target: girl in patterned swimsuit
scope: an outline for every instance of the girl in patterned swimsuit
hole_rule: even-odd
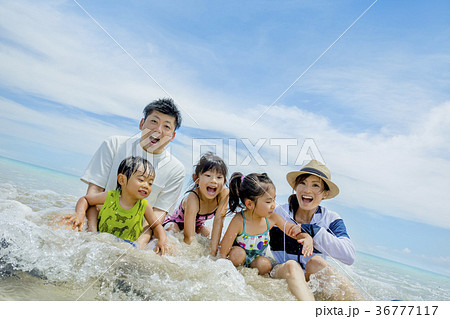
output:
[[[164,229],[145,198],[150,194],[155,174],[153,167],[147,160],[141,157],[128,157],[121,162],[118,169],[117,184],[116,190],[112,191],[90,194],[85,195],[78,200],[75,210],[75,214],[66,216],[65,219],[71,224],[74,229],[82,230],[86,213],[89,206],[99,205],[103,205],[98,216],[98,228],[100,232],[105,232],[110,233],[134,245],[135,240],[141,249],[144,249],[151,237],[152,230],[158,241],[155,250],[157,253],[164,254],[167,240]],[[143,232],[142,222],[145,217],[151,229],[145,230],[149,233],[144,236],[140,236]]]
[[[269,273],[272,269],[272,263],[270,259],[265,256],[267,247],[270,239],[269,230],[275,225],[286,233],[287,235],[296,239],[303,244],[303,254],[308,255],[312,255],[313,245],[311,235],[301,232],[301,228],[293,223],[287,222],[277,214],[273,214],[275,207],[275,187],[270,178],[265,173],[261,174],[254,173],[246,176],[239,173],[234,173],[230,179],[229,202],[229,207],[230,211],[235,212],[238,207],[242,210],[234,215],[220,244],[220,257],[227,258],[236,266],[243,265],[252,268],[257,268],[260,275]]]
[[[227,171],[227,167],[223,160],[218,156],[210,152],[202,156],[195,167],[195,171],[192,177],[195,184],[194,188],[187,191],[185,196],[178,207],[171,216],[166,218],[163,225],[167,225],[165,229],[177,232],[184,230],[184,242],[189,244],[194,240],[196,232],[206,237],[211,236],[211,241],[210,252],[214,257],[217,253],[218,245],[222,231],[223,224],[223,220],[225,216],[228,202],[228,189],[224,186],[226,182]],[[204,225],[205,221],[214,217],[212,232]]]

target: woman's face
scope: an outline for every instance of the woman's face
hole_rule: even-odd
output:
[[[305,179],[297,184],[295,189],[297,198],[299,204],[299,208],[306,211],[316,210],[320,203],[322,199],[326,198],[329,192],[324,190],[324,183],[322,179],[314,175],[310,175]]]

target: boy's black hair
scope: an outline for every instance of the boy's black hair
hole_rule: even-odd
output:
[[[153,101],[144,108],[143,112],[144,116],[144,121],[153,111],[157,111],[170,116],[174,117],[175,121],[175,131],[181,126],[182,118],[181,114],[179,111],[177,106],[172,99],[168,98],[164,98]]]
[[[147,160],[141,157],[130,156],[130,157],[125,158],[120,164],[118,170],[117,175],[122,174],[126,176],[128,181],[132,174],[133,174],[142,166],[144,170],[143,174],[153,175],[154,177],[155,173],[155,172],[153,167],[151,163]],[[116,190],[121,190],[121,185],[117,182]]]
[[[238,207],[245,209],[245,200],[249,199],[255,202],[265,193],[272,187],[275,187],[272,181],[266,173],[258,174],[259,173],[254,173],[244,176],[241,172],[237,172],[232,175],[230,179],[229,194],[229,210],[234,213]]]

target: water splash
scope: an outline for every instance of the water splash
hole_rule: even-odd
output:
[[[0,177],[0,300],[222,300],[296,300],[290,293],[284,280],[258,275],[256,270],[240,267],[236,269],[229,261],[209,257],[208,240],[198,235],[193,245],[186,245],[181,234],[169,234],[169,238],[174,244],[173,255],[160,257],[153,252],[138,250],[108,234],[78,233],[55,227],[54,220],[56,215],[72,213],[79,194],[83,194],[85,188],[76,177],[60,177],[61,174],[49,173],[42,169],[29,168],[20,163],[20,169],[11,164]],[[422,273],[406,271],[402,268],[359,254],[354,266],[344,268],[350,277],[376,300],[450,300],[449,279],[441,277],[437,278]],[[329,278],[323,282],[313,277],[308,283],[318,299],[327,299],[325,288],[333,288],[333,279]]]
[[[19,196],[11,189],[9,198],[14,198],[22,201],[8,199],[0,201],[0,232],[1,238],[0,261],[0,280],[6,280],[10,283],[20,279],[21,283],[18,287],[29,286],[28,292],[17,292],[21,300],[34,299],[45,300],[50,297],[59,300],[139,300],[273,300],[280,297],[272,291],[284,291],[288,299],[292,299],[284,281],[258,276],[256,270],[241,268],[236,269],[229,261],[209,256],[209,241],[197,234],[195,243],[187,246],[183,241],[182,234],[169,233],[168,237],[173,244],[173,255],[160,257],[151,250],[139,250],[109,234],[78,233],[56,227],[51,220],[65,210],[65,206],[57,203],[51,206],[57,194],[52,192],[36,192],[37,198],[33,201],[27,193]],[[12,285],[6,284],[0,290],[0,299],[4,296],[13,296]],[[40,297],[35,291],[43,291],[49,291],[52,286],[63,295],[56,296],[52,293]],[[40,203],[47,201],[47,206]]]

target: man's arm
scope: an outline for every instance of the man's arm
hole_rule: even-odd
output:
[[[86,217],[88,222],[88,231],[91,232],[97,232],[97,225],[98,215],[99,209],[98,211],[97,206],[91,206],[87,209],[86,213]],[[104,192],[106,190],[105,189],[99,186],[92,183],[89,183],[89,185],[86,194],[87,195]]]
[[[105,191],[105,188],[99,186],[92,183],[90,183],[88,184],[88,188],[86,194],[86,195],[96,193],[100,193]]]
[[[93,156],[81,179],[83,181],[88,184],[86,195],[105,191],[107,186],[109,175],[110,177],[114,157],[117,153],[120,142],[119,137],[112,136],[104,140]],[[86,215],[88,222],[88,231],[93,232],[97,232],[97,226],[98,212],[101,206],[92,206],[87,210]]]

